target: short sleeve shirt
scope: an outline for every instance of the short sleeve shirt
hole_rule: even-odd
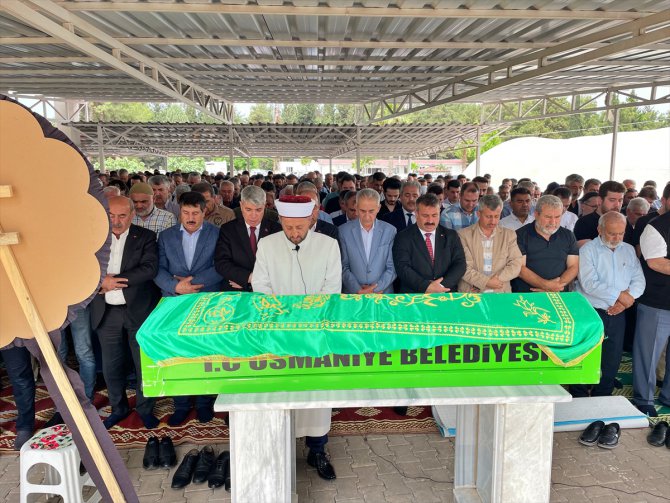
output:
[[[534,222],[517,229],[517,241],[521,252],[526,258],[526,266],[537,275],[545,279],[552,279],[561,275],[567,268],[567,259],[569,255],[579,255],[579,251],[573,232],[561,227],[552,235],[548,241],[537,233]],[[517,292],[529,292],[531,288],[529,284],[519,278],[515,278],[512,282],[512,291]]]
[[[646,215],[639,218],[633,231],[631,239],[629,243],[633,246],[638,246],[640,243],[640,238],[644,229],[649,222],[655,218],[659,216],[658,211],[652,211]]]
[[[592,240],[598,237],[598,222],[601,216],[596,211],[588,215],[580,217],[575,224],[574,229],[574,235],[577,241],[584,240]]]

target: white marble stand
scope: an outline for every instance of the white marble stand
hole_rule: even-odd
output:
[[[524,386],[343,390],[219,395],[214,406],[215,411],[230,411],[231,467],[232,502],[277,503],[295,501],[295,445],[290,410],[312,408],[415,405],[458,405],[455,462],[454,492],[457,503],[485,502],[510,503],[531,502],[535,503],[548,502],[550,486],[554,403],[571,401],[570,395],[558,385]]]

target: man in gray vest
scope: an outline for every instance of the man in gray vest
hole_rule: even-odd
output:
[[[633,349],[633,401],[641,411],[651,417],[656,417],[657,413],[654,404],[654,393],[656,385],[656,375],[655,371],[663,349],[667,344],[670,337],[670,211],[650,221],[640,237],[641,261],[646,281],[646,289],[638,301],[637,323]],[[670,374],[667,370],[670,366],[670,352],[666,352],[666,370],[658,400],[662,405],[670,406]]]

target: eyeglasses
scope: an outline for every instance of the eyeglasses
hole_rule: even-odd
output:
[[[583,206],[586,206],[594,209],[595,208],[599,207],[597,206],[599,205],[595,204],[582,203]]]

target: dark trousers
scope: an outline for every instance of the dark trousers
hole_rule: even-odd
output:
[[[107,385],[112,414],[126,415],[130,410],[126,392],[126,379],[127,375],[126,358],[126,345],[130,346],[130,351],[138,380],[136,388],[136,410],[141,415],[147,415],[152,414],[155,398],[146,398],[142,393],[141,378],[140,350],[136,339],[137,327],[130,323],[126,314],[126,305],[117,306],[107,305],[104,315],[97,329],[98,336],[102,352],[103,374]]]
[[[592,387],[590,396],[611,396],[622,357],[624,338],[626,323],[626,311],[614,316],[609,316],[605,310],[595,309],[603,321],[605,337],[602,344],[601,369],[601,377],[600,382]],[[573,397],[585,397],[589,396],[588,385],[570,385],[570,392]]]
[[[322,436],[316,437],[306,436],[305,439],[306,446],[312,451],[316,453],[320,452],[324,452],[326,443],[328,442],[328,438],[327,434]]]
[[[653,405],[656,386],[656,369],[663,350],[667,345],[670,338],[670,310],[651,307],[643,304],[639,304],[633,355],[633,401],[635,405]],[[670,406],[670,351],[666,351],[666,371],[658,399],[663,405]]]
[[[200,395],[195,397],[195,405],[196,409],[202,408],[211,409],[216,399],[216,395]],[[175,411],[183,411],[190,410],[191,406],[191,396],[173,396]]]
[[[35,427],[35,393],[36,387],[32,368],[30,352],[24,347],[14,347],[9,349],[0,350],[12,386],[17,413],[16,430],[28,430],[33,433]]]

